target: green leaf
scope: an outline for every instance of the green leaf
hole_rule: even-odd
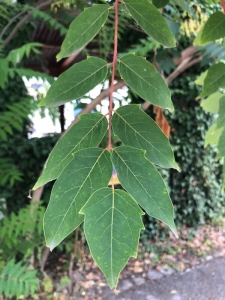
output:
[[[223,129],[223,127],[218,128],[217,125],[217,123],[214,123],[208,130],[205,137],[205,148],[208,145],[217,145],[219,141],[219,139],[222,133]]]
[[[166,47],[175,47],[176,45],[175,38],[168,26],[165,20],[161,14],[154,5],[153,5],[147,0],[124,0],[125,5],[133,18],[142,29],[156,41]]]
[[[223,165],[223,189],[225,189],[225,162]]]
[[[40,102],[39,106],[43,106],[54,107],[79,98],[83,96],[106,78],[107,73],[108,69],[107,66],[107,62],[101,59],[94,57],[88,57],[88,59],[81,62],[75,64],[61,75],[59,77],[53,84],[50,88],[48,92],[46,97]]]
[[[97,148],[91,148],[85,149],[79,151],[74,154],[74,158],[67,166],[60,175],[53,187],[49,204],[44,217],[44,229],[46,241],[46,245],[52,250],[68,235],[80,225],[83,220],[83,216],[79,214],[80,209],[84,206],[89,197],[97,190],[108,185],[112,172],[112,164],[110,160],[110,155],[108,151]]]
[[[172,149],[167,138],[155,122],[145,113],[141,110],[140,105],[128,105],[121,107],[115,111],[112,120],[113,130],[114,132],[122,142],[123,144],[137,148],[142,149],[146,151],[145,155],[147,159],[156,164],[162,167],[179,169],[179,168],[175,161]]]
[[[201,103],[201,107],[207,111],[211,113],[215,114],[219,112],[220,99],[225,95],[219,92],[217,92],[211,95]]]
[[[195,81],[195,83],[196,85],[203,86],[204,84],[205,79],[208,73],[208,70],[207,70],[204,72],[198,77],[197,78]]]
[[[183,9],[181,10],[188,11],[190,10],[189,6],[185,0],[170,0],[171,4],[173,4],[177,6],[179,6]]]
[[[219,107],[219,111],[218,113],[219,115],[216,121],[217,127],[217,128],[224,127],[225,125],[225,96],[220,99]]]
[[[150,216],[160,220],[169,226],[173,233],[177,236],[176,228],[174,222],[174,213],[172,203],[163,180],[160,174],[154,166],[144,157],[145,151],[125,146],[121,146],[114,149],[112,155],[112,160],[117,172],[119,181],[124,188],[140,205]]]
[[[126,264],[130,257],[136,257],[137,255],[138,242],[141,229],[144,229],[141,217],[143,213],[133,198],[125,192],[121,190],[117,190],[106,188],[102,188],[94,193],[83,208],[81,209],[80,213],[85,214],[84,225],[84,230],[91,253],[94,259],[104,274],[110,287],[112,288],[116,288],[118,281],[119,274]]]
[[[79,116],[80,120],[71,127],[70,129],[57,143],[50,154],[46,162],[43,172],[37,182],[33,188],[34,190],[47,183],[57,178],[63,170],[73,158],[72,154],[82,149],[86,148],[95,147],[99,145],[105,134],[107,130],[108,124],[106,117],[98,113],[93,114],[85,114]]]
[[[224,157],[225,157],[225,129],[223,126],[223,130],[219,138],[218,147],[218,153],[216,157],[216,159],[218,159]]]
[[[202,31],[201,38],[201,44],[205,44],[205,43],[217,40],[217,39],[225,37],[224,26],[225,28],[225,14],[219,10],[211,15],[205,24]]]
[[[161,8],[165,6],[169,3],[169,0],[152,0],[153,5],[158,8]]]
[[[152,64],[147,61],[142,57],[136,56],[131,54],[123,57],[119,60],[119,71],[121,76],[124,80],[130,87],[133,91],[145,100],[153,104],[166,109],[173,111],[173,105],[171,99],[171,95],[166,83],[158,71],[154,67]]]
[[[109,5],[104,5],[95,5],[90,8],[86,8],[71,24],[69,30],[65,39],[62,45],[60,53],[56,56],[58,61],[63,58],[71,55],[82,49],[88,42],[92,40],[99,31],[106,21],[108,16],[109,9]]]
[[[216,92],[219,88],[225,88],[225,64],[220,62],[212,66],[208,69],[208,72],[206,78],[205,78],[202,92],[200,96],[201,97],[207,96],[211,94]]]

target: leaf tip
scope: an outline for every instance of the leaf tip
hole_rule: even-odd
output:
[[[179,238],[179,236],[175,225],[174,222],[169,226],[171,230],[177,239]]]
[[[56,57],[57,62],[59,62],[62,58],[61,50],[58,55]]]
[[[38,105],[38,107],[45,106],[45,101],[43,99]]]
[[[179,166],[175,161],[174,163],[174,167],[172,167],[180,173],[181,172],[181,168]]]
[[[172,104],[172,106],[167,109],[172,113],[174,112],[174,106]]]
[[[52,242],[48,244],[46,241],[46,247],[48,247],[52,253],[53,249],[58,245],[53,241]]]
[[[31,190],[31,191],[35,191],[36,189],[40,187],[38,183],[38,181],[37,181]]]

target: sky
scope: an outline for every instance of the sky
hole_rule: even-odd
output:
[[[33,133],[29,135],[29,139],[30,138],[38,137],[39,138],[47,135],[56,133],[60,133],[60,122],[56,117],[55,125],[49,113],[48,107],[43,109],[45,113],[45,118],[41,117],[40,108],[37,108],[30,117],[33,123]],[[32,96],[37,101],[38,94],[44,96],[45,96],[50,86],[49,82],[34,78],[28,80],[24,77],[23,79],[28,90],[28,94]],[[65,129],[70,125],[76,115],[80,110],[76,109],[76,101],[65,104],[65,108],[64,111],[66,123],[65,125]],[[119,106],[128,104],[130,101],[125,100],[125,96],[127,98],[128,90],[126,86],[114,93],[114,109],[117,109]],[[89,104],[93,99],[99,95],[102,89],[108,88],[108,80],[104,84],[100,84],[97,86],[87,94],[85,96],[80,102]],[[108,110],[109,103],[108,99],[102,100],[101,105],[97,105],[96,109],[103,114],[107,114]]]

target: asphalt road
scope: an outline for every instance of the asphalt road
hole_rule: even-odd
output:
[[[139,278],[139,284],[137,278],[135,278],[136,282],[132,278],[124,282],[122,281],[118,287],[122,291],[116,296],[113,291],[106,289],[103,292],[101,296],[103,300],[225,300],[225,258],[215,258],[204,264],[180,274],[174,274],[169,276],[165,276],[155,280]]]

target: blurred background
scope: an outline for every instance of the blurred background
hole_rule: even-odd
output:
[[[52,83],[65,71],[74,64],[90,56],[96,56],[111,62],[113,53],[114,17],[112,10],[106,24],[95,38],[84,48],[73,55],[58,62],[56,58],[71,22],[78,16],[83,9],[97,3],[115,3],[111,1],[74,0],[46,1],[0,0],[0,273],[8,269],[21,270],[21,274],[28,272],[30,290],[21,292],[21,295],[32,294],[31,299],[65,299],[74,296],[70,299],[101,299],[98,287],[105,287],[105,281],[91,259],[84,236],[82,226],[69,236],[51,253],[45,246],[42,224],[43,215],[49,200],[53,182],[38,190],[30,200],[28,196],[41,171],[52,148],[74,119],[82,112],[91,113],[97,111],[106,114],[108,110],[108,93],[110,74],[106,80],[82,98],[57,108],[41,108],[37,105],[45,96]],[[193,42],[202,25],[213,12],[222,10],[219,1],[197,0],[190,1],[171,0],[161,11],[177,40],[177,48],[165,49],[153,40],[133,21],[125,10],[120,9],[119,26],[119,55],[134,53],[146,57],[162,75],[169,84],[175,111],[170,113],[152,105],[148,106],[116,75],[114,101],[114,108],[131,103],[142,104],[143,108],[157,123],[170,140],[176,160],[182,171],[159,169],[168,187],[175,209],[175,222],[180,233],[180,239],[176,240],[162,223],[146,215],[144,217],[145,230],[141,234],[138,259],[131,260],[121,276],[126,278],[132,272],[147,275],[150,269],[165,270],[169,272],[180,272],[204,260],[217,249],[225,249],[224,224],[225,209],[224,200],[222,160],[215,160],[217,148],[213,146],[204,147],[206,133],[218,115],[204,110],[198,97],[202,88],[194,83],[198,77],[215,62],[224,60],[225,54],[224,40],[220,40],[200,47],[193,46]],[[113,137],[114,146],[119,144],[117,137]],[[0,283],[0,295],[4,292]],[[103,95],[100,102],[97,95]],[[107,145],[104,139],[102,146]]]

